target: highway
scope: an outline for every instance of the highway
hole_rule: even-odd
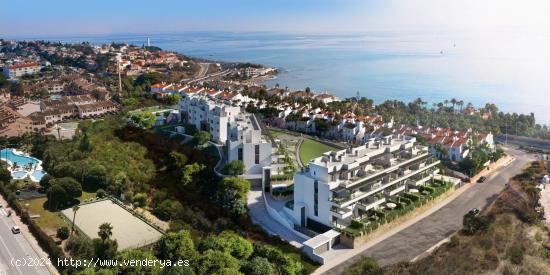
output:
[[[384,266],[393,264],[402,261],[409,261],[423,254],[429,249],[462,228],[462,217],[472,208],[483,209],[496,199],[498,195],[504,188],[509,179],[520,172],[525,165],[530,161],[534,160],[534,157],[518,150],[512,149],[508,149],[505,151],[516,159],[513,162],[503,167],[498,168],[497,171],[492,173],[485,182],[476,184],[452,201],[430,215],[380,242],[372,247],[340,263],[322,274],[341,274],[344,269],[348,266],[359,260],[362,256],[367,256],[377,260],[380,265]]]
[[[16,260],[23,260],[31,258],[34,259],[38,259],[38,256],[22,234],[13,234],[10,229],[15,225],[14,221],[9,217],[7,217],[7,212],[5,208],[0,208],[0,275],[30,275],[37,274],[44,275],[50,273],[46,267],[15,266],[12,262]]]

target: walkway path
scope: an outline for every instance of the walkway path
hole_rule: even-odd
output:
[[[248,202],[249,214],[253,223],[258,224],[271,235],[276,235],[296,247],[301,248],[303,243],[305,239],[299,236],[292,231],[275,220],[268,214],[264,200],[262,194],[261,186],[257,185],[253,185],[248,195]]]
[[[410,261],[462,228],[462,218],[472,207],[483,209],[493,201],[503,189],[510,178],[519,172],[533,158],[520,151],[507,149],[507,153],[516,158],[513,162],[505,164],[498,168],[494,169],[486,182],[463,187],[464,191],[455,198],[454,196],[445,201],[440,209],[435,209],[418,217],[414,220],[402,225],[383,236],[368,242],[358,249],[346,251],[333,258],[326,264],[317,269],[314,274],[340,274],[348,266],[359,260],[363,256],[373,257],[382,266],[390,265],[402,261]]]

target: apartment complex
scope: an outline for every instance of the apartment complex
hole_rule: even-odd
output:
[[[407,137],[399,135],[390,135],[380,138],[371,138],[363,145],[338,151],[328,152],[322,156],[310,161],[306,170],[294,175],[294,193],[293,222],[302,227],[315,227],[323,229],[348,227],[353,219],[360,219],[364,217],[368,210],[375,209],[394,196],[424,184],[434,177],[438,172],[437,164],[441,163],[430,154],[427,147],[419,145],[414,137]]]
[[[241,160],[244,164],[246,169],[245,174],[250,175],[258,175],[262,174],[262,169],[267,166],[271,165],[272,144],[262,137],[260,127],[254,115],[245,113],[242,113],[237,116],[235,120],[230,123],[230,133],[227,141],[228,161]]]
[[[3,73],[6,78],[11,79],[20,77],[24,75],[32,74],[36,73],[40,71],[41,67],[38,62],[27,62],[29,63],[24,63],[12,65],[10,65],[3,67]]]
[[[184,96],[180,101],[179,107],[183,121],[188,124],[194,125],[196,129],[209,132],[214,140],[224,143],[228,140],[229,132],[229,124],[235,121],[236,117],[241,111],[240,106],[203,94],[195,94],[197,95]]]
[[[73,118],[79,118],[84,119],[102,116],[101,115],[118,112],[118,105],[108,100],[100,100],[90,95],[77,95],[73,96],[68,96],[52,99],[42,100],[40,107],[41,111],[30,114],[29,118],[33,121],[33,125],[38,128],[47,128],[57,122]]]

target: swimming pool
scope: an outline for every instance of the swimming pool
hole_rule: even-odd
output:
[[[26,167],[30,166],[33,167],[40,163],[38,159],[20,154],[15,153],[13,149],[3,149],[1,150],[0,151],[0,158],[5,160],[7,159],[10,163],[12,165],[17,164],[17,166]]]
[[[31,179],[34,181],[39,182],[43,177],[43,176],[47,174],[45,171],[41,170],[36,170],[31,173]]]
[[[0,150],[0,159],[7,160],[11,167],[11,174],[14,179],[23,179],[29,176],[31,180],[35,182],[39,182],[47,172],[43,171],[41,165],[41,161],[33,157],[28,156],[16,151],[17,150],[10,148]],[[16,165],[18,167],[13,167]]]
[[[29,172],[23,171],[12,171],[12,177],[16,179],[22,179],[26,177],[28,173]]]

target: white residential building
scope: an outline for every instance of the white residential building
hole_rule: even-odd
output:
[[[196,129],[209,132],[214,140],[224,143],[227,141],[229,134],[229,123],[233,122],[237,116],[241,111],[239,106],[222,101],[206,95],[198,94],[183,97],[180,101],[179,107],[181,114],[182,120],[186,123],[196,126]]]
[[[272,144],[263,138],[261,134],[261,130],[258,122],[254,116],[250,114],[240,114],[235,120],[230,123],[230,135],[227,143],[228,161],[241,160],[245,166],[245,174],[249,176],[252,175],[262,175],[263,168],[271,165],[271,160]]]
[[[392,135],[382,138],[371,139],[366,144],[356,147],[333,152],[327,152],[322,156],[310,161],[305,171],[296,173],[294,177],[294,197],[292,215],[293,222],[298,226],[325,229],[350,226],[352,220],[365,218],[369,210],[377,208],[398,194],[417,188],[437,176],[439,160],[435,159],[428,151],[427,147],[419,145],[414,137],[405,137],[398,135]]]
[[[40,71],[41,67],[38,62],[28,62],[30,63],[25,63],[13,65],[10,65],[3,67],[3,73],[6,78],[11,79],[20,77],[24,75],[28,75],[36,73]]]

